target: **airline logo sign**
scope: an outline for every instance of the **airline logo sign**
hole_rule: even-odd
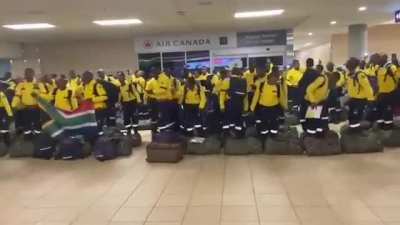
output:
[[[155,38],[151,37],[145,38],[139,38],[135,40],[135,47],[137,52],[162,52],[179,51],[202,50],[216,49],[230,47],[236,47],[236,33],[226,33],[228,34],[204,35],[184,35],[176,37],[165,37]]]
[[[143,44],[145,45],[143,47],[147,49],[150,49],[154,47],[160,48],[171,47],[183,47],[187,48],[203,46],[207,46],[211,45],[211,43],[210,39],[206,38],[206,39],[183,40],[159,40],[154,42],[150,40],[145,40]]]

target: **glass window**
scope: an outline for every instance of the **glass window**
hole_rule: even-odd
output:
[[[258,67],[263,67],[267,65],[268,60],[274,64],[275,65],[283,65],[283,56],[273,56],[269,57],[263,56],[261,57],[250,57],[249,60],[249,66],[257,68]]]
[[[161,70],[161,62],[160,53],[147,53],[145,54],[138,54],[139,69],[145,71],[146,75],[147,74],[154,68],[155,69]]]
[[[170,69],[171,71],[176,77],[181,78],[183,77],[183,72],[185,64],[185,53],[183,52],[170,52],[166,53],[162,53],[163,64],[163,68],[166,69]]]
[[[187,53],[187,66],[191,69],[195,69],[203,67],[205,67],[209,68],[210,66],[210,55],[209,51],[190,51],[188,52]]]

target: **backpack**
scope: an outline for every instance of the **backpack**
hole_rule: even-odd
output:
[[[238,101],[242,102],[247,95],[247,85],[246,80],[239,77],[231,77],[230,80],[230,86],[228,92],[230,98],[234,101]]]
[[[95,96],[99,96],[97,89],[97,85],[100,84],[104,89],[106,93],[107,97],[106,104],[108,108],[114,108],[115,104],[117,103],[119,99],[119,95],[120,89],[115,85],[110,82],[109,82],[102,80],[97,80],[96,84],[94,86],[94,94]]]

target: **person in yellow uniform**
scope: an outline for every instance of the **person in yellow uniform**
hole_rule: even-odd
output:
[[[221,75],[226,78],[222,81],[220,97],[220,108],[224,115],[223,118],[223,124],[222,128],[225,135],[228,131],[233,128],[233,133],[236,137],[240,138],[244,136],[245,128],[243,118],[243,114],[245,111],[245,99],[247,95],[246,87],[247,88],[246,80],[242,78],[241,70],[238,68],[233,68],[230,76],[228,71],[221,71]]]
[[[151,78],[146,82],[145,90],[145,94],[147,97],[147,102],[149,106],[150,111],[150,115],[152,126],[152,131],[156,133],[159,118],[158,117],[158,101],[160,89],[159,83],[157,81],[159,74],[159,72],[153,69],[150,73]]]
[[[134,73],[131,77],[132,82],[136,85],[140,98],[141,103],[138,106],[138,119],[141,120],[147,120],[149,119],[150,111],[148,107],[148,96],[147,96],[145,91],[146,85],[146,79],[144,78],[145,74],[144,71],[139,70]]]
[[[374,95],[373,90],[367,76],[364,71],[358,69],[360,61],[356,58],[351,58],[347,61],[346,65],[348,72],[346,76],[346,81],[345,86],[347,90],[348,100],[347,104],[349,108],[348,116],[349,124],[350,131],[354,133],[360,132],[362,130],[360,122],[364,119],[364,109],[369,103],[374,101]]]
[[[16,92],[12,103],[12,107],[20,110],[22,119],[21,123],[24,135],[29,136],[33,134],[40,134],[41,132],[40,113],[40,109],[38,104],[36,100],[32,95],[33,92],[40,94],[39,88],[39,84],[34,79],[35,75],[35,71],[31,68],[25,69],[24,80],[16,86]]]
[[[378,93],[376,102],[377,106],[377,123],[379,128],[384,129],[389,129],[393,128],[393,106],[395,102],[396,94],[398,87],[399,78],[396,73],[397,73],[397,66],[391,63],[388,63],[388,55],[382,55],[381,58],[380,66],[376,73],[377,79],[378,89]]]
[[[119,95],[119,101],[122,107],[124,124],[124,128],[121,129],[121,132],[125,135],[131,134],[133,135],[138,133],[138,128],[137,107],[139,103],[141,103],[140,95],[136,83],[131,82],[125,76],[124,72],[119,72],[118,75],[119,81],[121,85]]]
[[[106,92],[103,86],[94,79],[94,74],[89,71],[85,71],[82,76],[83,92],[83,99],[85,100],[89,100],[93,102],[97,121],[99,130],[99,135],[103,135],[103,128],[106,124],[107,116],[108,115],[107,110],[107,106],[106,102],[108,97],[107,96]]]
[[[182,127],[181,127],[188,136],[198,135],[202,135],[203,133],[201,116],[200,115],[200,111],[204,110],[206,103],[206,99],[205,88],[198,84],[192,76],[186,80],[186,84],[181,87],[181,92],[182,94],[179,100],[179,104],[182,105],[183,109]]]
[[[264,80],[256,82],[255,87],[255,92],[250,107],[251,112],[255,113],[257,122],[256,127],[258,132],[260,136],[265,137],[268,135],[275,138],[279,131],[279,118],[282,108],[285,104],[282,97],[281,92],[280,74],[276,67],[271,73],[265,81]],[[266,74],[266,69],[261,67],[262,68],[257,68],[257,73]]]
[[[67,87],[68,85],[68,80],[64,78],[60,78],[56,80],[57,87],[53,90],[53,97],[52,101],[53,101],[55,107],[64,111],[70,112],[76,110],[78,107],[78,102],[77,98],[73,89]]]
[[[179,89],[179,82],[173,76],[169,69],[165,69],[157,78],[158,87],[155,91],[158,96],[157,100],[158,102],[159,114],[159,118],[157,131],[161,132],[165,130],[176,130],[177,123],[178,117],[178,106],[177,102]]]
[[[314,70],[317,74],[314,80],[311,81],[306,87],[304,99],[308,106],[305,118],[306,118],[306,134],[319,138],[323,138],[328,130],[329,117],[328,116],[328,110],[326,106],[326,101],[328,97],[329,93],[329,80],[327,76],[319,70]]]
[[[0,84],[0,137],[4,143],[8,146],[11,144],[10,141],[10,130],[9,132],[11,119],[13,116],[13,112],[11,106],[5,93],[5,92],[9,87],[9,85],[5,84]]]
[[[330,80],[334,79],[336,81],[335,86],[330,89],[328,98],[327,102],[328,112],[330,116],[331,121],[334,123],[339,123],[340,121],[340,117],[342,112],[342,108],[340,99],[343,95],[343,87],[345,83],[345,76],[342,72],[335,69],[335,66],[333,62],[328,62],[326,66],[327,70],[325,73]]]
[[[72,90],[75,91],[80,91],[78,90],[82,88],[82,83],[81,79],[76,73],[74,70],[70,70],[68,74],[68,83],[67,87]]]
[[[300,67],[300,62],[297,60],[293,60],[291,67],[287,72],[285,78],[288,90],[288,96],[291,107],[294,111],[298,111],[300,103],[299,100],[299,94],[298,87],[299,83],[303,76],[304,71]]]
[[[361,64],[365,63],[361,60],[360,62],[357,70],[363,71],[364,73],[367,77],[370,85],[373,91],[373,93],[374,99],[369,102],[367,106],[367,112],[366,117],[367,121],[369,121],[371,125],[375,123],[378,119],[378,108],[376,99],[378,94],[378,89],[377,72],[380,67],[381,59],[381,55],[376,53],[377,54],[372,54],[369,61],[365,66]]]

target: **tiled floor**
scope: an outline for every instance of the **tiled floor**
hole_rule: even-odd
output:
[[[72,162],[52,161],[43,161],[31,159],[0,159],[0,225],[7,225],[400,225],[400,150],[389,150],[382,154],[354,155],[345,155],[315,158],[290,156],[241,156],[237,157],[225,156],[187,156],[180,164],[149,164],[145,162],[145,150],[141,147],[132,157],[103,163],[90,159]]]

